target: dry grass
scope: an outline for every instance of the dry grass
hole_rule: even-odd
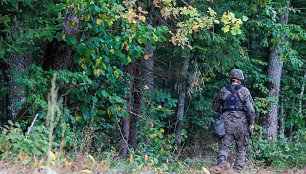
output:
[[[146,163],[140,164],[132,159],[132,162],[128,162],[111,157],[106,159],[97,160],[90,155],[85,155],[81,156],[78,156],[70,159],[66,158],[62,161],[53,161],[49,169],[49,173],[46,165],[45,167],[46,162],[44,159],[33,161],[26,161],[31,159],[23,159],[24,161],[19,160],[15,162],[11,162],[3,160],[0,163],[0,173],[2,174],[27,173],[31,174],[42,173],[62,174],[71,173],[166,173],[163,167],[154,165],[155,164],[148,161]],[[257,166],[249,162],[245,167],[241,173],[250,174],[271,174],[275,173],[280,174],[302,174],[306,173],[305,169],[298,170],[286,169],[279,169],[265,168],[262,166]],[[207,164],[204,168],[200,169],[196,169],[194,166],[190,166],[182,171],[181,173],[205,173],[205,169],[209,170],[211,174],[235,174],[236,172],[231,169],[232,165],[228,164],[218,167]],[[171,168],[171,163],[167,163],[168,167]],[[169,173],[178,173],[180,172],[173,171]],[[210,158],[203,160],[210,160]]]

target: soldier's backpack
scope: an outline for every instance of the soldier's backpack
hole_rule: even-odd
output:
[[[234,89],[230,86],[232,85],[225,86],[228,91],[230,91],[230,95],[228,96],[223,104],[222,110],[223,112],[228,111],[245,111],[243,106],[244,106],[241,102],[241,101],[237,93],[237,91],[241,89],[242,86],[240,85],[236,85],[235,84]]]

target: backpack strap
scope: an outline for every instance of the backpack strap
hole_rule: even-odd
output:
[[[243,103],[240,98],[238,94],[238,90],[239,90],[243,87],[240,85],[235,85],[233,90],[232,85],[228,85],[227,87],[226,85],[226,89],[231,92],[231,95],[228,97],[232,97],[234,96],[236,103],[235,101],[235,105],[234,103],[229,103],[228,99],[226,102],[226,103],[223,108],[223,111],[244,111],[244,108],[241,108],[241,106],[239,106],[239,101],[242,104]]]

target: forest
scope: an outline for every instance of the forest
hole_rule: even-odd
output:
[[[306,61],[306,1],[300,0],[137,0],[1,0],[0,13],[0,173],[200,173],[236,173],[231,169],[218,171],[217,164],[218,139],[213,133],[213,124],[218,114],[212,108],[212,103],[219,90],[230,83],[229,74],[232,69],[239,69],[243,71],[244,79],[241,84],[249,90],[253,98],[256,117],[252,136],[247,137],[250,143],[247,147],[246,164],[241,173],[306,173],[305,163],[306,135],[305,123],[306,103],[305,97]],[[227,160],[231,166],[235,161],[235,144]]]

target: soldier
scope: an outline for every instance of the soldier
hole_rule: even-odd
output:
[[[233,144],[235,139],[236,145],[236,157],[235,162],[233,168],[237,171],[241,171],[245,163],[246,148],[249,143],[248,136],[248,125],[252,132],[254,128],[255,112],[253,105],[253,100],[249,90],[241,85],[241,81],[244,80],[244,76],[242,70],[238,69],[233,69],[230,71],[229,78],[232,83],[221,89],[218,94],[215,98],[212,104],[212,109],[217,112],[218,119],[223,120],[226,134],[222,137],[219,140],[218,146],[217,165],[224,161],[227,161],[227,158],[231,151]]]

